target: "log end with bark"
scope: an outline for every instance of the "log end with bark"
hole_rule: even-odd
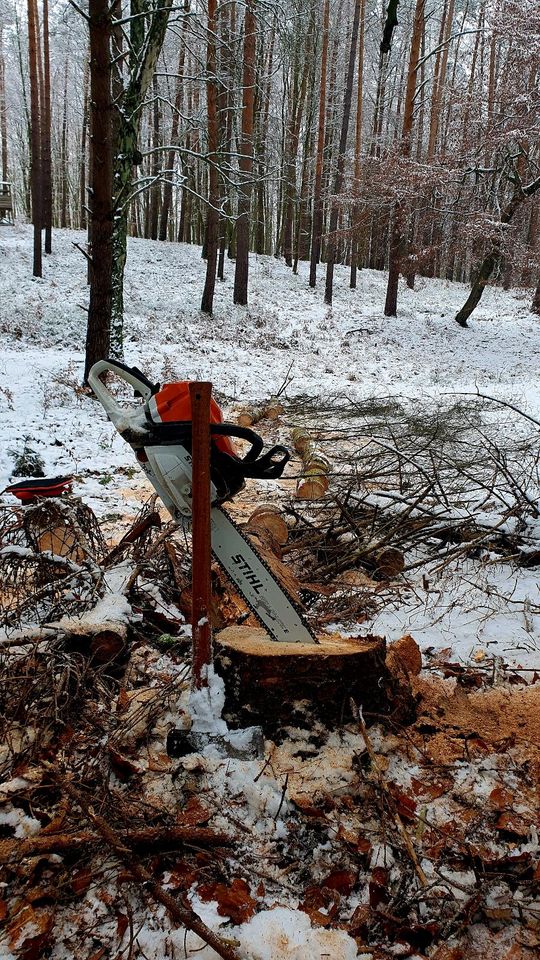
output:
[[[409,687],[393,679],[386,666],[386,643],[384,637],[368,636],[345,639],[338,635],[321,635],[317,644],[297,643],[276,643],[263,629],[249,626],[230,626],[215,637],[216,668],[225,680],[226,696],[224,716],[232,724],[258,723],[270,736],[286,725],[310,726],[318,720],[332,728],[353,721],[350,699],[362,707],[367,718],[374,715],[389,715],[403,719],[414,716],[414,701]]]

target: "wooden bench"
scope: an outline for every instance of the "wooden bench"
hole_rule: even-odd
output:
[[[14,212],[12,195],[11,190],[11,184],[0,180],[0,223],[3,222],[14,223]]]

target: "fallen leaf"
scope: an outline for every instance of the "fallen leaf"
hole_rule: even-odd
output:
[[[522,818],[510,812],[502,812],[495,825],[496,829],[522,839],[529,837],[530,828],[530,824]]]
[[[129,925],[129,918],[124,914],[119,911],[116,915],[117,923],[117,935],[120,942],[122,941],[125,933]]]
[[[388,888],[388,870],[382,867],[375,867],[372,872],[369,884],[369,903],[372,909],[376,909],[381,903],[388,903],[390,896]]]
[[[321,882],[321,886],[328,888],[346,896],[350,895],[358,879],[358,871],[344,870],[334,870]]]
[[[39,960],[44,950],[49,943],[54,921],[54,913],[51,909],[35,908],[30,904],[22,902],[20,907],[7,927],[10,950],[17,953],[17,957],[21,960]]]
[[[177,826],[196,826],[205,824],[210,820],[211,814],[207,808],[195,797],[190,797],[184,808],[177,814],[176,820]]]
[[[205,901],[214,900],[217,904],[217,910],[220,915],[228,917],[237,925],[249,920],[255,913],[257,906],[257,900],[251,897],[248,884],[242,878],[235,878],[229,885],[221,883],[209,883],[198,886],[197,891],[200,897]]]
[[[88,889],[92,880],[92,874],[89,868],[81,868],[73,873],[71,880],[71,888],[75,896],[82,896]]]
[[[341,899],[339,892],[326,886],[322,886],[314,885],[306,889],[303,902],[299,904],[300,909],[307,914],[312,922],[323,927],[328,927],[337,915],[339,910]]]
[[[108,749],[111,765],[115,773],[123,780],[128,779],[135,774],[143,772],[139,764],[133,762],[120,752],[110,743]]]
[[[512,794],[500,786],[493,789],[489,795],[489,803],[496,811],[502,811],[511,807],[514,801]]]

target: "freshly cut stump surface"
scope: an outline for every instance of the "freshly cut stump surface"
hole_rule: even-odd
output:
[[[348,639],[335,635],[323,635],[317,644],[301,643],[279,643],[272,640],[264,629],[250,626],[230,626],[215,636],[216,667],[225,680],[226,692],[225,712],[227,719],[261,724],[266,730],[281,724],[293,724],[316,719],[333,726],[353,720],[350,702],[351,698],[368,713],[391,713],[395,684],[385,667],[386,645],[384,638],[372,636]]]

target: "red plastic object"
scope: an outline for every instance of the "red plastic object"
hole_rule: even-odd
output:
[[[23,503],[28,503],[40,498],[48,498],[60,496],[71,491],[74,477],[70,476],[59,476],[61,477],[26,480],[17,482],[7,487],[5,492],[11,493]]]

